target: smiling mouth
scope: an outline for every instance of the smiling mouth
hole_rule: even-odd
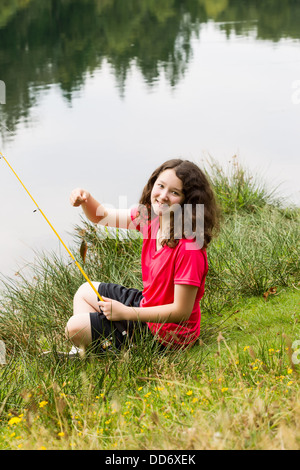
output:
[[[154,210],[156,214],[161,216],[168,213],[170,209],[170,205],[167,203],[163,203],[157,200],[155,200],[154,205]]]
[[[156,200],[155,199],[155,203],[161,208],[168,208],[169,206],[169,204],[165,203],[161,203],[160,201]]]

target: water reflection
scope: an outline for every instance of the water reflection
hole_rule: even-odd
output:
[[[100,68],[104,59],[111,65],[120,93],[124,95],[126,80],[133,63],[139,68],[146,83],[151,87],[156,83],[161,73],[164,73],[170,86],[175,87],[185,74],[192,56],[191,38],[200,34],[202,24],[212,20],[229,38],[232,34],[246,36],[254,33],[257,39],[278,41],[282,38],[300,39],[300,5],[292,0],[271,0],[264,2],[253,0],[92,0],[26,0],[0,0],[0,79],[7,83],[6,106],[1,106],[1,123],[13,132],[19,120],[28,121],[31,109],[38,103],[41,89],[46,89],[52,84],[59,84],[63,96],[71,102],[73,93],[81,89],[87,77]],[[1,127],[2,136],[6,136],[5,128]]]
[[[6,156],[65,241],[72,241],[68,235],[79,221],[79,213],[69,206],[68,193],[76,186],[86,187],[102,202],[117,205],[119,196],[127,196],[129,205],[136,203],[147,177],[164,159],[180,156],[202,163],[202,154],[208,152],[225,166],[235,153],[263,177],[267,176],[273,188],[281,180],[288,181],[287,192],[298,191],[299,157],[298,153],[300,105],[298,99],[299,64],[300,6],[291,0],[271,0],[264,2],[252,0],[0,0],[0,79],[6,83],[6,105],[0,105],[0,149]],[[32,250],[60,250],[46,223],[33,210],[30,200],[11,172],[1,164],[0,173],[0,218],[1,222],[0,277],[33,258]],[[15,134],[11,139],[6,127]]]

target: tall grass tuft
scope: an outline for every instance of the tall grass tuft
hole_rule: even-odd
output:
[[[268,206],[254,213],[241,215],[235,214],[228,216],[222,228],[219,238],[213,241],[208,251],[209,264],[210,268],[207,279],[206,295],[203,300],[204,309],[213,314],[240,296],[262,295],[273,287],[295,285],[300,281],[299,257],[300,241],[299,224],[300,220],[299,211],[295,213],[293,218],[287,217],[280,211]]]
[[[280,207],[283,203],[284,199],[277,194],[278,188],[269,189],[264,181],[250,173],[248,169],[244,168],[239,162],[237,156],[235,155],[229,165],[225,168],[220,165],[215,159],[209,158],[206,162],[206,173],[215,191],[218,200],[224,214],[231,214],[235,212],[254,212],[268,205],[275,207]]]

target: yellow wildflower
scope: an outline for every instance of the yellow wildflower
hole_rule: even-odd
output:
[[[22,421],[22,416],[21,418],[19,417],[15,417],[11,418],[8,422],[9,425],[12,425],[17,424]]]
[[[42,408],[48,404],[48,402],[46,401],[42,401],[39,403],[39,407]]]

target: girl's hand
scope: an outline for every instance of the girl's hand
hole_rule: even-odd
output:
[[[70,198],[71,205],[72,205],[75,207],[77,207],[86,202],[90,196],[90,193],[87,191],[81,188],[76,188],[78,189],[74,189],[71,193]]]
[[[106,317],[108,320],[113,321],[127,320],[128,319],[129,307],[126,306],[120,302],[102,296],[103,300],[98,302],[100,308],[102,312]]]

